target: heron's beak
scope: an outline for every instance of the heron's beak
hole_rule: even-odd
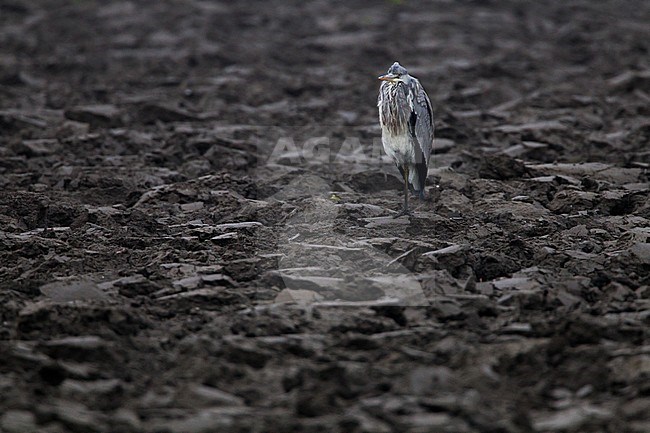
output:
[[[384,81],[388,81],[393,82],[397,81],[398,77],[397,75],[393,74],[384,74],[386,75],[379,76],[378,79]]]

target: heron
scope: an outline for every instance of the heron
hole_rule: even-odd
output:
[[[386,74],[378,77],[382,81],[377,103],[382,134],[382,142],[385,152],[395,163],[403,178],[404,184],[404,206],[402,211],[399,215],[409,214],[409,184],[413,192],[421,199],[425,198],[424,188],[428,170],[428,166],[434,138],[433,110],[428,96],[418,79],[408,74],[407,70],[396,61],[388,70]]]

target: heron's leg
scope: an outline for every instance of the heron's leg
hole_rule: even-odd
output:
[[[409,190],[408,186],[409,184],[408,180],[409,176],[409,167],[405,163],[404,168],[404,205],[403,214],[407,214],[409,210],[408,207]]]
[[[409,170],[408,165],[404,165],[400,170],[403,176],[404,184],[404,207],[402,211],[394,216],[395,219],[401,216],[409,214],[408,202],[409,194],[408,180],[409,174]]]

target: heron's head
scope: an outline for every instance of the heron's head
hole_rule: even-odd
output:
[[[396,62],[388,69],[387,74],[378,77],[379,80],[386,81],[393,84],[397,84],[401,82],[406,83],[409,78],[410,78],[406,69]]]

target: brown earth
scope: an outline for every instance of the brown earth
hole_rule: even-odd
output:
[[[559,432],[650,432],[650,26],[650,3],[641,1],[564,2],[266,1],[247,2],[173,1],[75,2],[0,0],[0,431],[5,432]],[[415,201],[411,217],[392,218],[402,204],[397,169],[380,155],[376,102],[379,76],[397,59],[422,81],[434,105],[437,137],[429,175],[429,201]]]

